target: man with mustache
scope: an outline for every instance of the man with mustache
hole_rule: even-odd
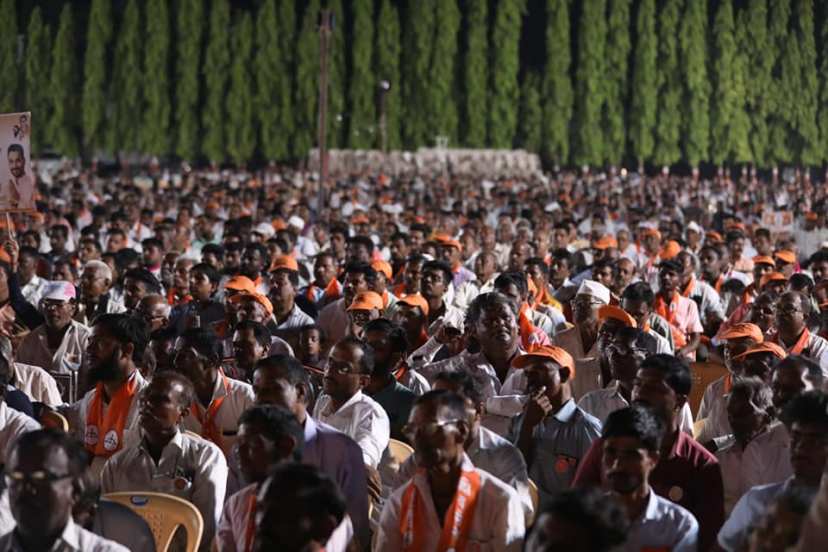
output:
[[[828,341],[810,332],[807,326],[807,321],[810,315],[811,302],[803,293],[791,291],[782,295],[777,303],[776,316],[776,324],[778,332],[776,343],[783,347],[789,355],[803,355],[814,359],[822,369],[824,374],[828,375]]]
[[[111,457],[105,464],[101,478],[103,493],[124,491],[139,492],[164,492],[192,502],[200,512],[204,521],[204,530],[199,550],[209,550],[222,511],[228,474],[228,467],[221,450],[212,442],[191,435],[182,431],[182,423],[194,398],[194,389],[188,379],[175,372],[167,371],[156,374],[152,381],[141,393],[139,415],[140,440]]]
[[[603,453],[602,471],[611,493],[621,501],[631,524],[625,544],[616,549],[625,552],[637,552],[641,550],[670,550],[674,552],[696,552],[699,534],[699,524],[690,512],[669,500],[658,495],[650,485],[649,478],[659,461],[664,427],[658,417],[646,407],[636,405],[610,413],[602,433]]]

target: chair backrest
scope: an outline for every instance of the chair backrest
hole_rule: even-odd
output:
[[[143,518],[149,526],[155,539],[156,548],[158,552],[167,552],[177,527],[184,527],[187,537],[186,552],[196,552],[200,546],[204,525],[203,518],[198,510],[192,503],[177,497],[163,493],[149,492],[115,492],[103,495],[103,498],[123,504],[129,507]]]
[[[390,455],[399,468],[414,452],[414,449],[408,444],[392,438],[389,442],[388,446]]]
[[[527,529],[532,525],[534,521],[537,516],[539,504],[539,493],[538,488],[536,484],[532,479],[528,479],[528,486],[529,492],[533,507],[533,514],[527,519],[526,524]]]
[[[705,363],[691,363],[690,368],[692,383],[692,387],[688,400],[694,419],[698,412],[703,395],[709,384],[727,374],[728,370],[723,364],[707,362]]]
[[[44,428],[57,429],[65,432],[69,432],[69,424],[67,418],[58,412],[44,408],[39,421]]]

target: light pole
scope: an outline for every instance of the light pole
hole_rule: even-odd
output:
[[[386,107],[386,96],[391,89],[391,83],[387,80],[383,80],[378,84],[379,94],[379,110],[380,114],[379,125],[381,141],[381,150],[385,155],[387,152],[387,140]]]
[[[327,99],[328,85],[328,53],[331,32],[334,24],[333,15],[329,9],[323,9],[320,13],[319,29],[320,41],[320,61],[319,94],[318,135],[318,147],[320,159],[320,174],[317,209],[321,212],[325,203],[325,188],[328,178],[328,155],[326,141],[326,124],[328,103]]]

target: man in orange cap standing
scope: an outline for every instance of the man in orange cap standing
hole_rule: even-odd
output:
[[[594,440],[601,435],[601,422],[578,407],[573,399],[570,383],[575,377],[575,362],[571,355],[561,348],[553,346],[543,346],[512,360],[512,366],[522,370],[527,382],[527,391],[529,398],[524,410],[518,442],[518,446],[526,458],[530,476],[538,485],[542,504],[570,486],[580,460],[586,453]]]
[[[741,375],[742,368],[739,362],[733,360],[754,345],[763,343],[764,337],[761,329],[753,323],[740,323],[732,326],[718,336],[724,343],[724,361],[728,371],[726,375],[712,382],[705,390],[697,416],[698,420],[703,421],[703,426],[698,436],[699,443],[730,434],[731,430],[727,414],[727,399],[733,384],[733,378]]]

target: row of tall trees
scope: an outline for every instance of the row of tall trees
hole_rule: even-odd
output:
[[[543,36],[526,38],[527,0],[258,0],[251,9],[234,8],[228,0],[128,0],[116,11],[111,0],[92,0],[88,14],[77,14],[78,3],[65,2],[57,25],[46,22],[39,8],[32,9],[24,28],[17,29],[16,0],[0,0],[4,21],[0,33],[0,111],[32,110],[36,151],[48,147],[67,155],[132,152],[241,163],[255,157],[277,160],[302,159],[317,141],[319,59],[318,15],[322,7],[333,11],[335,23],[331,38],[328,134],[330,147],[372,148],[380,145],[378,86],[384,79],[392,84],[383,101],[387,142],[390,149],[426,147],[442,137],[452,146],[531,149],[554,162],[597,165],[636,161],[664,165],[690,163],[820,164],[828,158],[828,13],[815,13],[813,0],[715,0],[541,0],[545,29]],[[526,56],[527,47],[543,54]]]

